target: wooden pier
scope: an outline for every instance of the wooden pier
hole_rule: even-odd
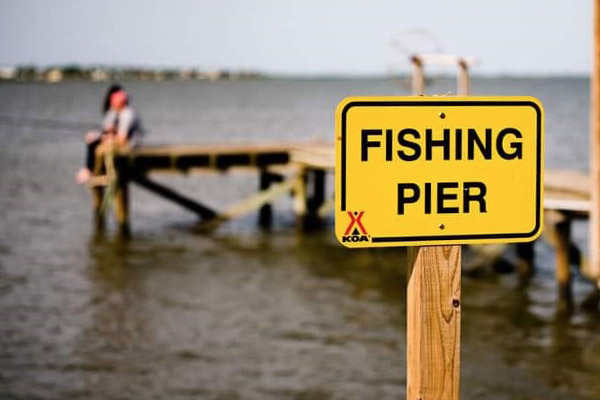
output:
[[[326,198],[326,172],[333,170],[333,146],[325,143],[306,143],[302,144],[246,144],[217,145],[205,146],[194,145],[186,146],[152,146],[129,149],[106,144],[98,148],[96,162],[96,169],[89,185],[92,191],[94,211],[97,225],[103,228],[105,211],[113,203],[119,231],[129,235],[130,225],[129,183],[133,183],[194,213],[202,220],[213,226],[224,221],[258,210],[260,226],[271,225],[272,217],[271,202],[278,197],[291,192],[294,194],[294,208],[299,224],[306,227],[318,224],[333,208],[333,198]],[[259,176],[259,185],[257,193],[224,210],[215,210],[164,185],[153,180],[152,176],[159,174],[226,173],[241,169],[255,171]]]
[[[271,203],[280,197],[293,192],[293,211],[300,227],[318,226],[322,220],[333,212],[333,193],[327,194],[326,175],[334,170],[334,146],[330,143],[305,143],[299,144],[244,145],[240,144],[201,146],[152,146],[135,149],[122,149],[106,146],[98,152],[95,175],[90,181],[93,197],[94,210],[98,226],[103,227],[105,210],[113,202],[117,223],[122,233],[129,234],[130,224],[129,184],[133,183],[192,212],[210,226],[256,211],[259,225],[266,227],[272,223],[273,216]],[[582,274],[595,281],[596,275],[589,268],[588,258],[572,243],[570,235],[572,222],[576,220],[588,219],[592,208],[590,175],[583,172],[550,170],[545,172],[545,229],[544,238],[556,249],[556,276],[562,298],[569,300],[572,275],[571,266],[581,265]],[[223,210],[215,210],[162,184],[151,179],[158,174],[229,173],[240,169],[255,171],[260,178],[256,193]],[[519,258],[519,274],[530,275],[533,271],[533,244],[518,244],[517,251]]]

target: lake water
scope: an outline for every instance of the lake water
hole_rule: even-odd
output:
[[[122,241],[111,226],[105,235],[94,234],[88,193],[74,183],[74,174],[83,161],[82,130],[97,123],[105,84],[75,82],[56,84],[0,84],[0,399],[399,399],[405,396],[405,255],[402,249],[348,251],[336,243],[331,227],[308,235],[296,231],[289,198],[276,202],[274,227],[267,231],[256,228],[256,214],[236,220],[209,234],[198,232],[194,215],[137,188],[132,189],[132,240]],[[499,274],[490,267],[463,276],[462,327],[462,399],[598,400],[600,396],[600,313],[559,312],[553,274],[554,252],[541,240],[536,244],[536,275],[524,285],[515,274]],[[318,80],[279,80],[220,82],[125,82],[148,128],[148,143],[195,143],[332,140],[334,106],[346,95],[407,94],[406,82],[387,79]],[[588,80],[571,78],[535,79],[473,79],[473,95],[534,95],[544,103],[546,112],[546,166],[586,170],[588,163]],[[169,178],[168,184],[218,208],[256,190],[258,183],[254,174]],[[442,93],[453,90],[453,80],[435,79],[427,92]],[[574,288],[577,303],[591,290],[591,285],[577,277]],[[575,225],[574,240],[586,247],[586,224]]]

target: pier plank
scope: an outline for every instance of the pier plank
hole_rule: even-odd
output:
[[[173,170],[187,172],[192,169],[207,169],[226,170],[237,167],[263,168],[278,165],[285,165],[290,163],[292,151],[309,151],[313,148],[323,148],[322,144],[305,143],[301,144],[289,144],[236,144],[203,145],[147,146],[120,151],[115,157],[125,159],[130,168],[140,171],[150,171]]]
[[[557,170],[547,170],[545,176],[545,191],[544,208],[547,210],[555,210],[568,213],[571,218],[587,218],[591,211],[592,206],[591,199],[591,183],[589,174],[579,171]]]
[[[568,170],[547,170],[545,174],[545,192],[553,196],[563,195],[563,196],[571,198],[590,199],[591,195],[591,182],[589,174],[584,172]]]

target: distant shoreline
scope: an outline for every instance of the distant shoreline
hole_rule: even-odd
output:
[[[297,74],[269,73],[254,71],[236,71],[225,69],[203,70],[195,68],[153,68],[131,67],[107,67],[103,66],[91,67],[85,67],[74,65],[43,67],[30,65],[11,67],[0,67],[0,82],[36,82],[55,83],[67,81],[111,82],[118,81],[222,81],[247,80],[334,80],[357,79],[410,79],[410,75],[405,71],[395,74],[335,74],[331,73],[315,74]],[[586,74],[542,74],[538,75],[526,74],[475,74],[471,78],[478,79],[563,79],[567,78],[578,79],[590,79]],[[452,73],[447,74],[431,75],[430,78],[455,78]]]
[[[162,69],[126,67],[83,67],[74,65],[45,67],[29,65],[13,67],[0,67],[0,81],[27,82],[38,82],[57,83],[63,81],[81,81],[104,82],[123,80],[162,81],[191,81],[195,80],[203,81],[254,79],[262,79],[266,77],[262,74],[252,71],[233,71],[222,69],[211,70],[166,68]]]

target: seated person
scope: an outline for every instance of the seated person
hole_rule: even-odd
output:
[[[85,139],[87,147],[86,164],[76,175],[76,181],[79,183],[84,183],[88,181],[94,168],[97,147],[102,143],[114,143],[120,147],[133,146],[139,144],[143,131],[141,123],[137,113],[129,104],[128,96],[123,88],[117,85],[113,85],[108,90],[104,104],[103,113],[102,129],[101,132],[95,131],[88,132]]]

